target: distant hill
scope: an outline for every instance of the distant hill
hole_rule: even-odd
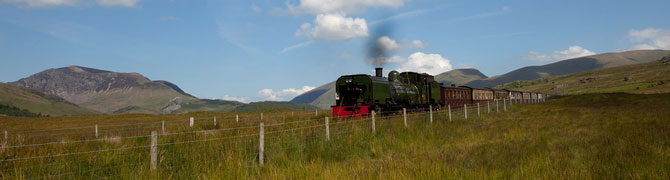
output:
[[[290,102],[265,101],[263,102],[253,102],[239,106],[232,110],[234,112],[248,112],[264,110],[282,109],[299,110],[313,110],[318,108],[309,104],[298,104]]]
[[[519,80],[531,80],[549,76],[562,75],[581,72],[591,70],[618,66],[650,62],[670,54],[670,51],[664,50],[638,50],[634,51],[630,51],[617,53],[608,53],[565,60],[541,66],[530,66],[521,68],[499,76],[490,77],[485,79],[472,81],[466,84],[467,86],[478,87],[493,87],[502,84]]]
[[[594,93],[625,92],[628,93],[642,93],[646,94],[655,93],[670,93],[670,55],[669,55],[658,60],[647,63],[635,64],[588,71],[566,75],[554,76],[542,78],[534,80],[526,80],[511,82],[496,87],[501,88],[529,91],[535,91],[544,92],[549,94],[568,95]]]
[[[292,99],[290,102],[294,103],[309,104],[317,107],[320,109],[328,109],[335,104],[335,99],[336,95],[335,88],[335,81],[328,83],[321,86],[299,95]]]
[[[208,104],[191,95],[186,93],[175,84],[165,81],[152,81],[138,73],[120,73],[78,66],[70,66],[62,68],[49,69],[11,83],[11,85],[36,89],[44,93],[58,96],[70,102],[89,109],[104,113],[165,113],[184,112],[183,106],[191,107],[190,111],[208,110],[206,105]],[[202,104],[204,109],[193,108],[192,104]],[[218,107],[214,108],[210,107],[209,109],[226,109],[223,107]],[[228,106],[226,105],[216,105],[219,106]]]
[[[457,86],[465,85],[465,84],[475,80],[479,80],[483,79],[488,78],[487,76],[482,73],[478,70],[476,69],[471,68],[467,69],[456,69],[436,75],[435,80],[440,83],[447,86],[454,84]]]
[[[67,115],[90,114],[94,114],[98,112],[84,108],[69,102],[57,96],[43,93],[37,90],[28,88],[11,86],[4,83],[0,83],[0,104],[6,105],[26,110],[32,113],[55,116]]]

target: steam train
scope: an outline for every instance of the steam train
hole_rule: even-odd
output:
[[[382,77],[382,68],[375,68],[375,76],[364,74],[347,75],[339,77],[336,83],[336,104],[331,107],[333,113],[333,117],[337,118],[354,117],[366,117],[371,111],[380,112],[396,112],[403,109],[412,110],[431,108],[438,109],[448,106],[456,108],[469,104],[484,103],[497,100],[503,101],[503,100],[521,103],[529,103],[543,101],[547,98],[545,94],[537,92],[525,92],[500,89],[486,89],[464,86],[456,87],[452,84],[451,86],[445,86],[435,81],[434,76],[424,73],[390,71],[387,77]]]

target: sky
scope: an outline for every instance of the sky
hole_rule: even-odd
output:
[[[502,1],[374,0],[166,0],[0,0],[0,82],[12,82],[47,69],[74,65],[119,72],[137,72],[153,80],[166,80],[174,83],[187,92],[200,98],[235,100],[246,102],[259,101],[288,101],[299,94],[349,74],[373,74],[373,67],[380,66],[388,70],[427,72],[433,75],[459,68],[476,68],[488,76],[500,75],[521,67],[546,64],[566,59],[602,53],[644,49],[670,49],[670,1],[664,0],[652,1],[569,0],[557,1]],[[383,54],[370,53],[371,46],[383,50]]]

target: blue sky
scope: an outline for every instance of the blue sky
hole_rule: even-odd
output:
[[[46,69],[75,65],[121,72],[138,72],[153,80],[168,80],[178,85],[184,90],[201,98],[234,99],[245,101],[288,100],[300,93],[334,80],[344,74],[372,73],[375,63],[384,62],[384,69],[393,69],[428,72],[434,74],[458,68],[473,67],[490,76],[499,75],[524,66],[545,64],[569,58],[601,53],[641,49],[670,49],[670,1],[501,1],[371,0],[293,0],[289,1],[201,0],[0,0],[0,82],[11,82]],[[389,52],[381,59],[367,56],[370,44],[375,44]]]

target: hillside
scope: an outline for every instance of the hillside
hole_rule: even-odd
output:
[[[551,76],[570,74],[591,70],[626,65],[650,62],[670,54],[670,51],[664,50],[638,50],[616,53],[608,53],[565,60],[541,66],[532,66],[524,67],[502,75],[488,78],[481,80],[475,80],[466,84],[467,86],[478,87],[493,87],[502,84],[519,80],[531,80]]]
[[[200,100],[186,93],[176,85],[166,81],[152,81],[138,73],[121,73],[76,66],[62,67],[64,68],[49,69],[11,83],[11,85],[36,89],[44,93],[58,96],[68,101],[83,107],[105,113],[169,113],[178,112],[182,107],[191,104],[205,104],[201,107],[209,103]],[[193,111],[198,110],[225,109],[225,107],[219,107],[215,108],[203,109],[191,108],[187,109]],[[229,106],[227,105],[215,105],[218,106]]]
[[[465,85],[465,84],[475,80],[479,80],[488,78],[488,77],[476,69],[471,68],[469,69],[456,69],[443,73],[439,74],[435,76],[435,80],[447,86],[454,84],[457,86]]]
[[[618,92],[637,93],[670,93],[670,55],[659,60],[647,63],[629,65],[582,72],[573,74],[547,77],[535,80],[526,80],[507,83],[496,88],[502,88],[526,91],[538,91],[553,94],[566,95],[592,93]]]
[[[335,88],[335,81],[328,83],[309,91],[299,95],[292,99],[290,102],[294,103],[305,104],[309,104],[317,107],[321,109],[328,109],[335,104],[335,99],[336,95]]]
[[[0,83],[0,104],[12,106],[35,113],[53,116],[88,114],[93,114],[97,112],[79,106],[69,102],[57,96],[46,94],[34,89],[11,86],[4,83]]]
[[[264,101],[262,102],[252,102],[248,104],[244,104],[239,106],[232,110],[232,112],[249,112],[267,110],[289,109],[290,110],[313,110],[318,108],[309,104],[301,104],[289,102],[268,101]]]
[[[434,111],[434,116],[429,116],[428,112],[411,112],[404,122],[402,116],[378,117],[374,123],[369,119],[330,119],[327,127],[322,119],[329,114],[312,115],[312,111],[296,111],[296,115],[284,116],[283,112],[266,112],[265,117],[283,117],[279,118],[264,118],[263,136],[258,136],[260,124],[257,112],[249,113],[193,113],[174,115],[148,115],[142,114],[31,118],[5,117],[0,124],[10,132],[8,146],[25,146],[3,149],[0,173],[4,179],[40,179],[44,177],[57,177],[63,179],[200,179],[443,179],[447,177],[455,179],[669,179],[670,153],[670,110],[670,94],[641,94],[609,93],[558,97],[539,104],[515,104],[508,106],[507,111],[493,112],[482,111],[481,116],[475,111],[467,111],[470,119],[465,119],[462,109],[452,109],[453,119],[449,119],[446,110]],[[151,169],[150,145],[153,139],[146,136],[152,131],[162,132],[162,122],[166,122],[165,131],[170,134],[158,136],[156,169]],[[91,127],[99,125],[101,138],[95,138]],[[195,117],[194,126],[189,125],[188,117]],[[261,156],[259,150],[261,142],[264,148]],[[258,156],[264,159],[261,167]],[[212,117],[218,117],[215,125]]]

